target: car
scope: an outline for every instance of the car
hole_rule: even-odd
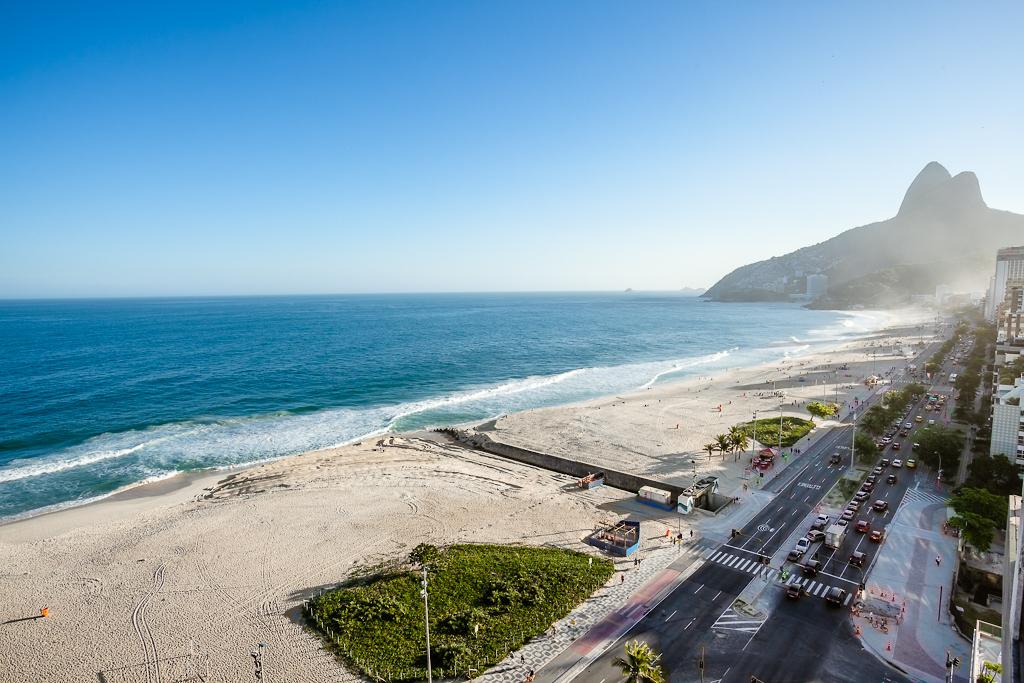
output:
[[[847,509],[840,515],[840,519],[848,521],[852,520],[855,515],[854,511]]]
[[[856,523],[855,528],[858,532],[865,533],[870,532],[870,522],[867,520],[860,520]]]
[[[912,459],[908,459],[905,464],[906,468],[911,469],[917,468],[916,467],[916,460]]]
[[[912,429],[912,424],[909,422],[905,422],[903,426],[904,430],[908,430]]]
[[[837,606],[842,606],[847,596],[847,592],[844,590],[837,587],[832,587],[825,596],[826,601],[832,605]]]
[[[930,426],[934,426],[935,424],[935,420],[933,419],[929,419],[928,421],[928,425]]]
[[[829,519],[829,515],[819,514],[816,518],[811,527],[812,530],[823,530],[828,525]]]
[[[804,555],[804,551],[798,550],[797,548],[793,548],[787,555],[787,559],[791,561],[797,561],[801,559]]]
[[[830,464],[840,464],[841,462],[841,457],[839,453],[834,453],[830,458]]]
[[[902,468],[903,464],[901,460],[897,459],[893,461],[892,466],[894,468]]]
[[[869,540],[873,542],[880,543],[883,539],[883,531],[880,529],[876,529],[871,531],[869,536]]]
[[[853,500],[858,503],[863,502],[870,498],[870,494],[866,492],[860,491],[853,496]]]
[[[872,505],[872,509],[877,512],[884,512],[888,509],[888,505],[887,501],[883,500],[875,500]]]
[[[923,421],[923,417],[919,414],[915,416],[915,422],[920,423]]]
[[[849,520],[843,519],[841,518],[836,520],[835,525],[838,526],[846,527],[848,524]]]
[[[886,436],[881,439],[882,443],[887,445],[888,444],[892,441],[891,437],[887,436]]]
[[[875,468],[879,470],[878,473],[880,473],[882,468],[888,467],[890,463],[889,459],[885,458],[884,458],[879,461],[879,465]]]
[[[786,590],[786,597],[794,600],[798,599],[805,594],[805,590],[801,583],[797,582],[788,586]]]
[[[812,543],[819,542],[824,540],[825,536],[824,532],[820,530],[815,530],[811,529],[806,535],[806,538]]]
[[[856,501],[852,501],[847,505],[847,509],[855,511],[859,511],[861,505],[860,502]]]
[[[820,561],[812,559],[808,561],[803,564],[802,569],[803,574],[810,576],[816,576],[820,569],[822,565]]]
[[[893,485],[897,483],[897,476],[894,474],[889,474],[887,478],[887,482],[888,484]]]
[[[902,445],[898,442],[893,442],[892,445],[892,449],[895,450],[900,450]]]
[[[863,567],[864,562],[866,557],[865,553],[858,551],[854,551],[851,555],[849,559],[849,564],[859,567]]]
[[[872,473],[876,475],[880,475],[883,471],[883,467],[879,466],[876,466],[872,471]]]
[[[878,475],[871,474],[865,479],[866,483],[870,483],[873,484],[877,483],[878,477]]]
[[[912,446],[912,450],[917,450],[920,446],[920,444],[918,443],[913,443]]]
[[[870,482],[865,481],[862,485],[860,490],[866,492],[870,493],[874,488],[874,484]]]
[[[908,437],[910,432],[907,430],[901,430],[899,434],[902,438]]]

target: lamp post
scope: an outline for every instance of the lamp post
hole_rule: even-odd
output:
[[[856,458],[855,443],[856,429],[857,413],[855,408],[853,415],[853,419],[851,437],[851,452],[850,469],[849,474],[853,475],[855,456]]]
[[[422,587],[421,594],[424,599],[425,621],[426,647],[427,663],[428,683],[432,683],[432,670],[430,644],[429,617],[427,568],[423,568],[422,573],[422,579],[421,583]]]

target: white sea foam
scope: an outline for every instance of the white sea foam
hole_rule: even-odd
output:
[[[79,468],[99,469],[97,475],[107,473],[141,478],[171,474],[182,470],[215,467],[229,468],[278,458],[305,451],[338,446],[401,429],[491,417],[520,410],[567,403],[649,387],[669,376],[692,374],[698,367],[709,372],[722,367],[751,365],[776,358],[793,356],[833,339],[847,340],[885,326],[889,317],[859,312],[848,315],[834,328],[813,331],[804,343],[793,337],[784,344],[744,350],[735,347],[702,356],[601,367],[579,368],[555,374],[511,379],[488,386],[472,387],[441,396],[383,406],[327,409],[305,414],[283,413],[245,417],[201,419],[158,425],[142,430],[100,435],[47,457],[14,462],[0,468],[0,484],[62,473]]]

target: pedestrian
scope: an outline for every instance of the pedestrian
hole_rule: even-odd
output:
[[[624,574],[620,574],[620,585],[624,583]]]
[[[935,559],[936,565],[936,566],[940,566],[941,564],[941,555],[937,555]]]
[[[690,529],[689,533],[691,540],[693,537],[693,529]]]

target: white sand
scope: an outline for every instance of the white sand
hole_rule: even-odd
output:
[[[630,395],[602,398],[570,406],[526,411],[501,417],[487,434],[495,440],[543,452],[572,457],[597,466],[629,472],[684,486],[704,475],[718,476],[723,495],[740,495],[751,450],[742,455],[720,454],[709,455],[702,447],[734,425],[757,417],[778,419],[781,415],[811,418],[803,406],[809,401],[824,400],[852,406],[855,397],[861,401],[870,391],[863,381],[877,371],[879,375],[905,367],[908,358],[894,352],[893,342],[900,341],[909,353],[922,338],[900,335],[844,345],[836,349],[751,368],[729,370],[717,375],[658,385]],[[807,444],[807,439],[793,447],[798,448]],[[773,394],[783,390],[783,399]]]
[[[419,542],[450,543],[455,541],[552,544],[584,550],[581,540],[597,523],[624,517],[658,519],[657,511],[633,503],[629,494],[606,488],[578,492],[569,478],[489,456],[403,436],[381,453],[366,444],[300,455],[246,470],[210,490],[223,473],[201,476],[182,488],[150,487],[95,504],[0,526],[0,623],[0,681],[170,681],[183,679],[195,662],[208,667],[213,680],[249,680],[252,670],[249,652],[259,642],[267,643],[266,671],[274,681],[334,681],[352,678],[293,621],[303,598],[342,579],[355,568],[404,554]],[[778,400],[753,398],[767,377],[779,379],[819,365],[851,364],[850,377],[840,376],[842,401],[871,366],[860,345],[768,367],[727,372],[709,382],[693,380],[659,386],[622,399],[604,399],[570,407],[530,411],[498,420],[496,435],[503,440],[561,454],[583,454],[586,460],[686,483],[692,475],[691,454],[697,454],[698,472],[722,476],[726,491],[738,487],[743,465],[715,456],[709,463],[700,446],[759,408],[764,416],[777,415]],[[819,397],[823,387],[795,382],[788,401]],[[36,614],[43,605],[51,609],[47,619],[11,621]],[[879,371],[903,360],[878,357]]]

